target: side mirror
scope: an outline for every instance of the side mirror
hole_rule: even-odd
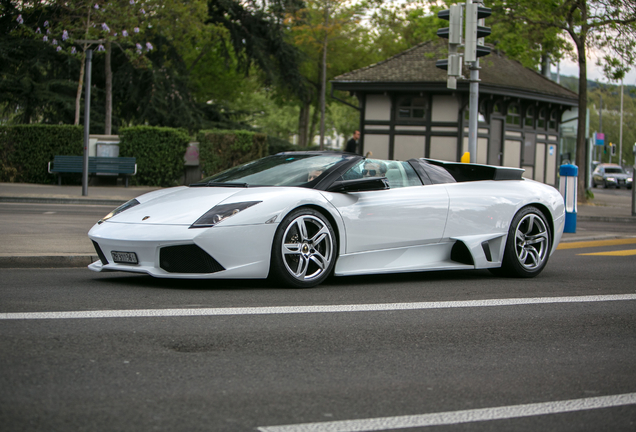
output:
[[[386,177],[371,177],[367,178],[339,181],[336,182],[328,188],[328,192],[351,192],[368,191],[389,189],[389,184]]]

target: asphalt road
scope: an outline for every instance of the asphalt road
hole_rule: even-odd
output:
[[[172,281],[115,273],[97,274],[84,269],[0,269],[0,423],[2,431],[56,430],[129,431],[253,431],[279,425],[295,425],[283,430],[372,430],[400,430],[407,425],[420,425],[408,430],[471,431],[493,430],[636,431],[636,289],[635,244],[608,245],[591,244],[555,252],[542,275],[531,280],[499,279],[485,271],[441,272],[338,278],[310,290],[288,290],[255,281]],[[79,312],[75,319],[53,314],[15,318],[13,312]],[[120,311],[149,310],[146,317],[117,317]],[[553,414],[561,409],[574,399],[578,410]],[[622,255],[580,255],[601,252]],[[631,297],[603,297],[620,293]],[[319,423],[312,428],[296,425]]]

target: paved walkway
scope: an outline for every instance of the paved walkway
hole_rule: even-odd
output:
[[[84,266],[98,259],[93,252],[88,252],[92,247],[86,233],[96,220],[94,213],[86,216],[79,215],[73,220],[71,228],[78,232],[73,235],[65,234],[62,240],[43,223],[41,236],[33,232],[33,226],[38,224],[18,223],[11,217],[0,218],[0,232],[12,233],[4,237],[0,251],[0,268],[23,267],[57,267]],[[28,203],[96,205],[106,206],[111,209],[137,196],[156,189],[155,187],[92,186],[88,188],[88,196],[82,196],[82,186],[66,186],[11,183],[0,183],[0,203]],[[598,222],[607,224],[595,224],[595,228],[578,230],[577,233],[567,233],[562,237],[564,242],[572,241],[628,237],[634,236],[636,217],[631,217],[631,192],[596,189],[595,198],[588,205],[578,205],[578,222]],[[39,253],[34,254],[26,243],[28,238],[37,240]],[[629,225],[629,230],[620,229]]]

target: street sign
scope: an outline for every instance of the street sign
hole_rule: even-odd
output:
[[[604,146],[604,133],[595,133],[596,140],[595,141],[595,145],[600,146]]]

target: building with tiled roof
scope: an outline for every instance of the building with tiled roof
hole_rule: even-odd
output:
[[[361,136],[357,152],[364,154],[370,152],[377,158],[404,160],[414,157],[427,157],[457,162],[468,148],[468,124],[469,80],[458,80],[456,90],[448,89],[446,72],[435,66],[436,60],[447,57],[446,45],[442,40],[425,42],[382,62],[340,75],[331,81],[333,89],[354,93],[359,100]],[[480,115],[476,162],[525,168],[525,177],[551,184],[556,184],[556,170],[559,163],[559,144],[561,124],[564,113],[569,117],[576,117],[579,95],[495,51],[480,60],[479,107]],[[470,76],[465,66],[464,77]]]

